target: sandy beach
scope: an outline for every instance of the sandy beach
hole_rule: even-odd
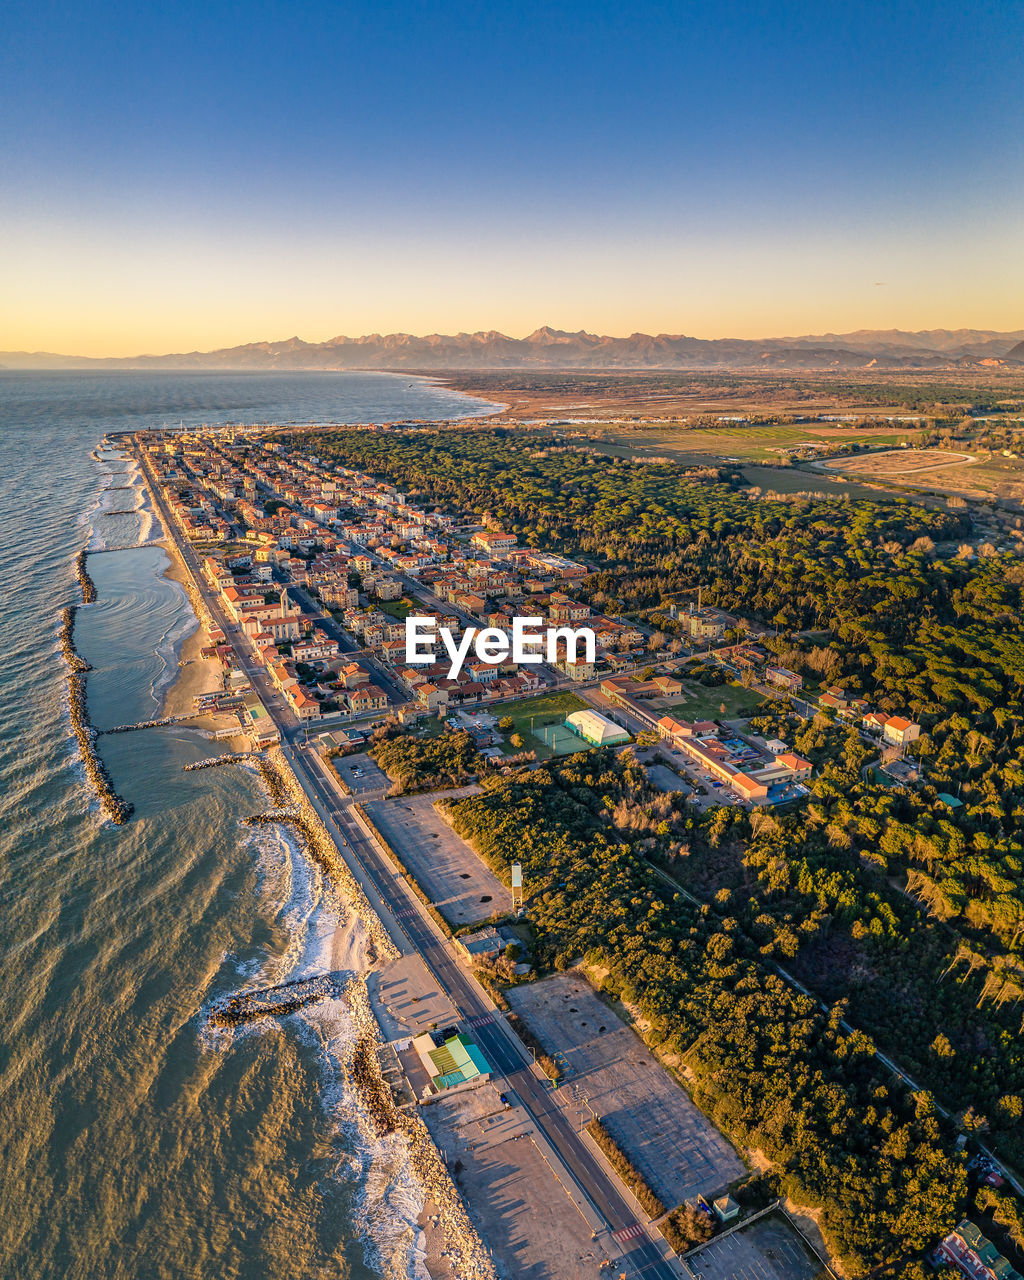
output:
[[[209,630],[200,618],[196,618],[196,629],[184,640],[179,657],[179,672],[167,689],[162,712],[164,716],[186,715],[192,711],[194,698],[200,694],[217,691],[222,687],[222,669],[217,659],[206,659],[201,656],[201,650],[211,644]],[[186,574],[171,539],[165,536],[158,542],[168,555],[169,563],[164,575],[186,589]],[[190,726],[212,733],[236,724],[238,718],[231,713],[201,715],[189,722]],[[236,739],[231,739],[227,746],[229,750],[239,749],[247,741],[240,728]]]

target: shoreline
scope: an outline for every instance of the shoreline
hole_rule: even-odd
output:
[[[188,573],[180,557],[172,533],[166,529],[159,513],[144,470],[136,461],[136,473],[139,478],[143,499],[137,511],[148,516],[152,526],[157,525],[160,530],[159,538],[150,540],[149,545],[158,545],[164,552],[169,562],[161,575],[181,587],[195,626],[174,646],[173,660],[178,665],[163,694],[160,717],[188,716],[193,710],[193,698],[204,693],[217,691],[221,687],[219,665],[215,659],[203,659],[201,651],[212,643],[210,635],[210,621],[193,600]],[[211,735],[238,722],[232,714],[208,713],[190,720],[186,727]],[[237,734],[227,741],[230,750],[236,749],[235,738],[248,740],[239,724]]]
[[[484,1241],[474,1226],[464,1202],[421,1118],[395,1110],[389,1085],[383,1079],[377,1054],[385,1039],[365,987],[366,977],[388,959],[394,947],[379,919],[357,885],[345,874],[331,874],[346,869],[331,838],[308,802],[300,784],[280,751],[273,751],[270,760],[255,761],[264,787],[276,804],[279,787],[290,793],[304,811],[306,821],[296,824],[300,855],[319,865],[346,910],[340,918],[327,900],[315,909],[334,915],[334,926],[325,948],[332,968],[347,967],[359,952],[361,991],[352,992],[347,1003],[365,1045],[372,1048],[371,1094],[362,1100],[372,1107],[374,1096],[388,1103],[409,1153],[409,1163],[421,1204],[407,1222],[414,1238],[407,1274],[439,1280],[456,1280],[451,1264],[456,1259],[482,1280],[493,1280],[494,1273]],[[162,575],[183,588],[195,625],[177,646],[179,670],[164,693],[163,715],[188,714],[196,695],[220,687],[219,662],[201,657],[201,650],[210,644],[210,619],[194,597],[195,590],[172,535],[161,519],[143,467],[138,468],[144,495],[143,509],[161,526],[161,537],[155,540],[169,558]],[[228,716],[211,714],[192,720],[187,727],[212,731],[228,724]],[[321,838],[327,842],[341,866],[332,869],[315,856]]]
[[[193,699],[201,694],[218,690],[221,686],[219,664],[216,660],[203,658],[200,651],[211,644],[209,624],[197,614],[188,592],[186,572],[179,558],[172,537],[166,534],[157,542],[168,557],[169,563],[162,576],[179,585],[185,593],[188,606],[196,625],[176,647],[175,659],[178,667],[164,693],[161,716],[187,715],[193,711]],[[189,721],[187,727],[212,733],[228,727],[237,718],[229,714],[208,713]],[[239,724],[237,738],[246,737]],[[234,749],[234,739],[230,739],[229,749]]]

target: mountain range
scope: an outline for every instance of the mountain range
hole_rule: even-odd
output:
[[[625,338],[561,331],[544,326],[521,340],[493,331],[447,335],[372,334],[357,338],[341,336],[310,344],[296,337],[281,341],[263,341],[213,351],[101,358],[61,355],[42,352],[0,352],[0,368],[48,370],[68,369],[375,370],[415,371],[529,369],[684,370],[761,369],[796,370],[943,369],[1024,364],[1024,330],[1005,332],[970,329],[916,331],[860,330],[849,333],[762,339],[702,339],[680,335],[634,333]]]

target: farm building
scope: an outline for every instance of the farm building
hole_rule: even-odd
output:
[[[628,732],[606,717],[590,709],[584,709],[570,714],[565,721],[566,726],[580,737],[596,746],[614,745],[631,741]]]

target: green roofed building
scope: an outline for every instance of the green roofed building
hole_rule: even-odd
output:
[[[438,1033],[425,1033],[415,1038],[412,1044],[438,1092],[472,1082],[482,1083],[490,1078],[491,1068],[479,1047],[463,1033],[450,1028]]]
[[[1022,1280],[1020,1274],[981,1231],[977,1226],[968,1220],[963,1220],[942,1242],[936,1252],[939,1258],[951,1263],[971,1280]]]
[[[630,734],[608,718],[591,709],[584,709],[570,714],[565,721],[565,726],[580,737],[596,746],[615,745],[630,742]]]

